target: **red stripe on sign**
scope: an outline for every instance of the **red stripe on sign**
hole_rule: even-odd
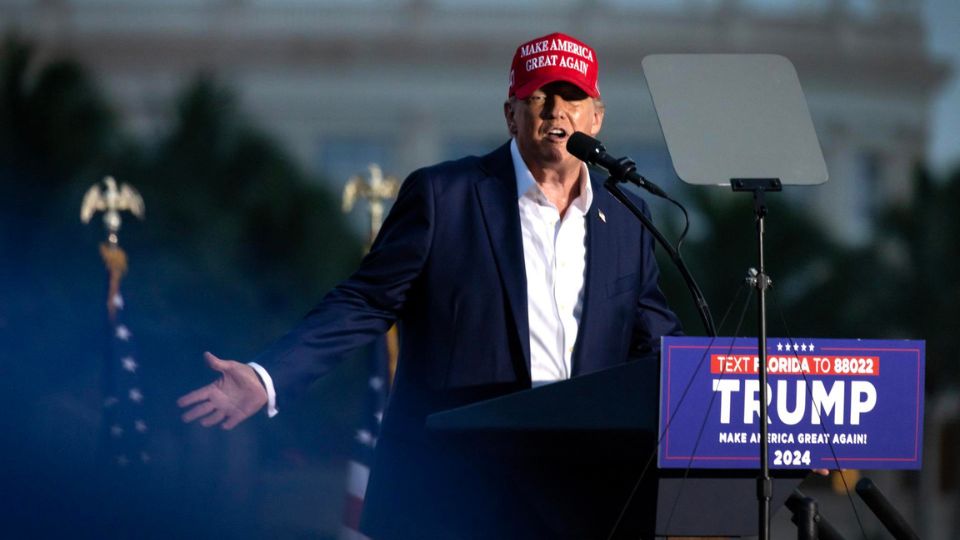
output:
[[[781,355],[768,355],[767,370],[770,375],[830,375],[853,376],[879,376],[880,358],[876,356],[835,356],[813,355]],[[741,375],[756,375],[759,359],[756,355],[712,354],[710,365],[711,373],[716,374]]]

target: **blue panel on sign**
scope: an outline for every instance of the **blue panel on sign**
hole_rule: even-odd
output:
[[[769,464],[771,468],[917,469],[921,468],[925,341],[802,339],[769,338],[767,342],[769,443]],[[662,347],[659,467],[664,468],[757,468],[759,464],[759,396],[757,339],[751,338],[664,337]]]

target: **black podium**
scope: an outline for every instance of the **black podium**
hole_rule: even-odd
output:
[[[517,463],[519,470],[536,469],[547,463],[550,487],[530,490],[531,496],[544,498],[540,505],[555,505],[558,516],[580,512],[579,526],[589,528],[589,538],[606,538],[655,447],[658,433],[658,371],[655,362],[634,362],[614,368],[433,414],[427,418],[427,428],[476,453],[480,452]],[[753,536],[757,535],[756,470],[659,470],[653,462],[626,512],[616,538],[633,538],[659,536]],[[772,508],[779,508],[807,474],[803,471],[774,471]]]

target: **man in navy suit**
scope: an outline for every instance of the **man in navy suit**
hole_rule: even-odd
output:
[[[383,334],[395,321],[400,324],[401,346],[395,382],[383,425],[365,505],[364,528],[378,538],[480,538],[579,535],[570,528],[524,503],[523,495],[501,480],[516,469],[484,456],[467,456],[424,429],[424,417],[436,411],[634,361],[656,362],[660,336],[680,333],[680,326],[660,291],[651,235],[591,177],[585,164],[566,152],[567,139],[578,130],[594,137],[600,130],[605,113],[597,84],[596,51],[572,37],[556,33],[521,44],[514,56],[504,114],[511,141],[483,157],[470,157],[418,170],[408,177],[369,254],[352,276],[333,289],[295,328],[247,365],[206,355],[209,366],[222,375],[218,380],[179,399],[186,420],[230,429],[267,405],[268,415],[292,406],[308,384],[328,371],[343,354]]]

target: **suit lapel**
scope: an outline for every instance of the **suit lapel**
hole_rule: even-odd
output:
[[[616,254],[611,242],[610,232],[604,212],[604,204],[610,200],[601,182],[593,182],[594,197],[593,203],[586,217],[586,269],[583,304],[577,339],[572,360],[572,377],[594,371],[600,366],[606,365],[607,359],[587,357],[585,351],[595,351],[604,349],[591,346],[590,341],[594,336],[607,334],[595,331],[600,325],[610,323],[602,320],[601,305],[606,296],[607,269],[611,266]]]
[[[523,355],[528,379],[530,371],[530,346],[526,278],[515,175],[508,145],[504,145],[482,159],[482,167],[488,176],[476,184],[477,194],[491,246],[513,319],[516,325],[517,336]]]

